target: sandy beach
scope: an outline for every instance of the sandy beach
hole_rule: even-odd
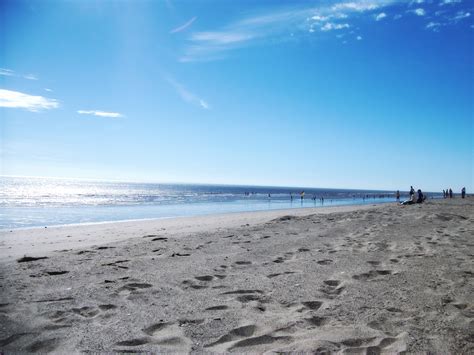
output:
[[[6,353],[23,352],[79,353],[84,352],[292,352],[377,354],[407,352],[474,353],[474,258],[474,202],[472,198],[430,201],[421,205],[403,206],[392,204],[246,213],[161,220],[153,220],[2,231],[0,238],[1,291],[0,296],[0,349]]]

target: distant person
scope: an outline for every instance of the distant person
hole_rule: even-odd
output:
[[[301,201],[303,201],[305,194],[305,193],[303,190],[300,194]]]
[[[272,194],[268,193],[268,198],[271,199],[271,195]]]
[[[466,195],[466,189],[464,186],[461,191],[461,197],[464,199]]]
[[[449,190],[449,197],[452,198],[453,198],[453,192],[451,188]]]
[[[396,192],[396,200],[399,201],[400,199],[400,193],[398,189]]]
[[[410,188],[410,192],[409,193],[410,197],[415,194],[415,191],[412,185]]]
[[[415,195],[415,193],[411,194],[410,195],[410,196],[408,200],[401,202],[401,205],[410,205],[416,203],[417,199]]]
[[[446,198],[446,192],[443,188],[443,198]]]
[[[290,200],[293,201],[293,195],[294,194],[290,193]]]
[[[422,192],[421,189],[418,189],[417,192],[418,196],[416,202],[417,203],[423,203],[425,199],[425,197]]]

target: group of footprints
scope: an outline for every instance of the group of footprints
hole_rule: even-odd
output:
[[[100,315],[107,317],[107,314],[111,311],[117,308],[117,306],[113,304],[102,304],[97,306],[91,306],[75,307],[65,310],[60,310],[49,312],[44,313],[43,316],[52,323],[45,326],[44,329],[51,330],[69,327],[79,318],[86,319],[94,318]]]
[[[210,348],[216,350],[224,350],[229,351],[236,350],[240,350],[247,347],[257,347],[263,345],[270,345],[274,346],[281,342],[283,344],[291,342],[293,338],[291,334],[297,322],[294,322],[288,326],[269,331],[263,328],[261,330],[256,324],[248,324],[232,329],[214,340],[204,344],[204,348]],[[316,317],[313,313],[319,309],[324,304],[320,301],[308,301],[295,304],[281,304],[284,308],[296,310],[297,313],[303,314],[303,320],[310,326],[320,326],[327,321],[324,317]],[[223,295],[238,295],[238,297],[243,299],[243,302],[254,301],[265,302],[265,293],[260,290],[238,290],[224,293]]]
[[[191,340],[184,335],[182,327],[188,324],[198,325],[205,321],[199,318],[198,320],[183,320],[175,322],[165,322],[161,321],[141,329],[143,336],[120,341],[115,343],[116,349],[113,350],[116,352],[120,352],[124,351],[127,352],[134,347],[148,345],[157,345],[160,347],[174,352],[189,351],[192,343]]]

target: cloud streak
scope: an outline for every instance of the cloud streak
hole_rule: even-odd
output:
[[[170,33],[172,34],[184,31],[185,30],[193,24],[193,22],[198,18],[195,16],[182,25],[178,27],[171,30]]]
[[[77,113],[82,114],[91,115],[100,117],[113,118],[119,118],[124,117],[124,115],[120,113],[112,112],[108,112],[97,110],[78,110]]]
[[[27,110],[31,112],[38,112],[44,110],[54,109],[59,107],[59,103],[57,100],[48,98],[41,96],[36,96],[23,93],[16,91],[0,89],[0,107],[11,108],[18,108]]]
[[[360,0],[341,2],[336,4],[307,8],[287,8],[276,10],[263,14],[249,16],[229,24],[217,30],[212,31],[194,32],[189,36],[184,55],[179,60],[183,62],[212,60],[224,58],[227,51],[251,45],[262,43],[270,39],[272,42],[289,40],[296,34],[317,32],[322,33],[327,33],[334,30],[343,30],[353,26],[346,20],[352,17],[360,16],[367,12],[371,12],[402,0]]]
[[[169,77],[165,77],[165,79],[175,90],[181,98],[183,100],[188,103],[201,107],[201,108],[206,110],[210,109],[210,106],[206,101],[190,91],[183,85],[174,79],[168,76]]]
[[[32,74],[19,74],[14,71],[10,69],[4,68],[0,68],[0,74],[1,76],[18,77],[30,80],[38,80],[38,78],[36,75]]]
[[[347,34],[351,33],[353,38],[361,33],[359,24],[366,17],[378,21],[400,20],[407,11],[421,19],[420,29],[425,28],[432,29],[439,26],[430,25],[430,22],[436,23],[444,21],[435,21],[436,11],[441,4],[447,17],[444,25],[452,24],[470,16],[472,10],[459,12],[460,0],[354,0],[352,1],[325,2],[321,5],[313,7],[284,8],[280,7],[267,12],[247,16],[216,29],[212,30],[194,32],[189,35],[183,53],[179,59],[181,62],[208,61],[221,59],[225,58],[230,51],[245,47],[293,40],[299,36],[303,38],[319,35],[330,35],[334,29]],[[457,6],[443,6],[448,4]],[[402,25],[399,21],[397,26]]]

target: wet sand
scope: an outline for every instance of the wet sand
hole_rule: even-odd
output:
[[[1,234],[0,350],[7,352],[180,352],[256,352],[301,351],[341,353],[390,353],[403,352],[474,353],[474,257],[474,200],[469,198],[428,202],[422,205],[405,206],[389,205],[248,213],[178,219],[7,231]]]

